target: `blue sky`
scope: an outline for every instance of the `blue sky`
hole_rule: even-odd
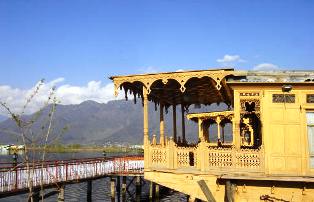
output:
[[[228,1],[207,1],[195,0],[191,1],[177,0],[142,1],[130,0],[94,0],[90,1],[70,0],[61,1],[49,0],[1,0],[0,5],[0,85],[8,85],[13,88],[25,89],[29,88],[42,78],[51,81],[58,78],[64,78],[63,85],[86,86],[89,81],[101,81],[101,86],[110,83],[107,77],[114,75],[141,73],[152,71],[174,71],[180,69],[206,69],[211,67],[234,66],[238,69],[249,69],[269,67],[284,69],[314,69],[314,1],[265,0],[257,1],[246,0]]]

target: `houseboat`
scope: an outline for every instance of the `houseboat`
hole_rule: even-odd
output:
[[[145,164],[144,177],[148,180],[178,191],[190,196],[190,200],[219,201],[314,201],[314,71],[239,71],[231,69],[217,69],[120,76],[112,76],[116,96],[120,90],[125,90],[126,96],[130,94],[134,95],[134,99],[140,98],[143,105],[143,130],[144,160]],[[149,130],[148,112],[149,102],[153,102],[159,109],[159,135],[152,134]],[[204,106],[223,102],[228,108],[224,111],[204,111],[197,113],[189,113],[189,108],[193,105]],[[194,143],[187,142],[185,125],[187,120],[194,122],[198,129],[192,134],[199,140]],[[168,109],[172,111],[172,134],[165,135],[165,113]],[[177,119],[177,110],[182,113]],[[228,128],[232,135],[226,135]],[[179,120],[181,128],[176,128]]]

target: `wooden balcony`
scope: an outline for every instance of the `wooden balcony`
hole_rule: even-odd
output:
[[[234,146],[230,147],[212,147],[209,143],[201,142],[198,145],[190,147],[177,146],[172,140],[169,140],[165,146],[157,145],[150,145],[145,155],[149,155],[149,160],[148,169],[158,170],[159,169],[175,169],[180,170],[188,168],[198,172],[212,171],[213,174],[227,171],[228,173],[232,172],[236,173],[247,172],[264,172],[264,152],[263,148],[256,149],[246,148],[236,149]]]
[[[263,146],[252,148],[241,143],[242,147],[236,147],[233,140],[229,142],[224,142],[224,124],[229,123],[233,125],[234,115],[233,111],[225,111],[221,112],[215,112],[188,114],[187,118],[198,123],[199,128],[198,135],[199,140],[198,144],[192,145],[185,145],[175,141],[171,138],[167,138],[164,145],[156,143],[156,136],[153,137],[152,144],[148,145],[145,151],[145,155],[148,155],[148,160],[149,162],[147,168],[155,170],[173,169],[182,171],[186,170],[196,172],[204,172],[208,173],[209,171],[213,174],[234,173],[242,173],[253,172],[264,173],[264,151]],[[209,125],[217,123],[217,134],[208,130]],[[208,141],[210,136],[216,136],[218,141],[212,142]],[[232,133],[235,134],[235,127],[232,127]]]

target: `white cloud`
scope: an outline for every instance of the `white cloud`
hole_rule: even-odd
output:
[[[140,69],[140,72],[145,74],[150,73],[157,73],[158,71],[158,69],[157,68],[152,66],[150,66]]]
[[[253,70],[258,71],[273,71],[281,69],[279,67],[279,66],[269,63],[262,63],[260,64],[259,64],[255,66],[254,66]]]
[[[121,92],[117,98],[115,98],[114,93],[114,87],[113,83],[111,83],[104,85],[99,81],[92,81],[88,82],[86,86],[74,86],[69,84],[65,84],[61,85],[59,84],[65,82],[65,78],[58,78],[42,85],[38,93],[30,103],[27,108],[28,109],[24,112],[28,114],[37,111],[41,107],[42,107],[47,100],[52,87],[57,86],[55,90],[55,94],[58,100],[63,104],[78,104],[84,101],[88,100],[92,100],[101,103],[105,103],[111,100],[122,99],[122,94]],[[26,101],[35,90],[35,86],[29,89],[14,88],[5,84],[0,87],[0,100],[6,103],[14,113],[19,113],[22,111]],[[0,114],[6,115],[4,109],[0,106]]]
[[[239,55],[230,55],[226,54],[226,55],[223,56],[225,57],[215,60],[219,63],[227,64],[230,63],[247,62],[246,61],[242,59]]]
[[[188,71],[183,69],[178,69],[174,72],[181,72]]]

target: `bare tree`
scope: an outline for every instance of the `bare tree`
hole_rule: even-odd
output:
[[[41,175],[40,182],[41,192],[43,193],[44,186],[43,177],[44,163],[46,156],[47,145],[48,145],[51,138],[54,115],[56,110],[57,103],[57,99],[55,95],[55,87],[51,88],[47,99],[40,108],[39,110],[32,115],[26,116],[25,113],[30,105],[34,99],[38,94],[41,88],[44,84],[44,80],[41,80],[35,87],[33,92],[31,94],[27,99],[20,113],[13,112],[7,103],[0,101],[0,106],[2,106],[16,125],[17,131],[11,132],[11,134],[15,134],[17,138],[18,142],[22,142],[25,148],[24,156],[23,154],[22,158],[22,162],[26,167],[27,173],[27,177],[29,192],[28,198],[32,202],[34,201],[33,192],[33,178],[35,170],[35,164],[39,159],[41,162]],[[39,145],[42,146],[40,150],[36,149]],[[43,202],[44,196],[42,193],[41,199]],[[35,126],[41,130],[34,130]]]

